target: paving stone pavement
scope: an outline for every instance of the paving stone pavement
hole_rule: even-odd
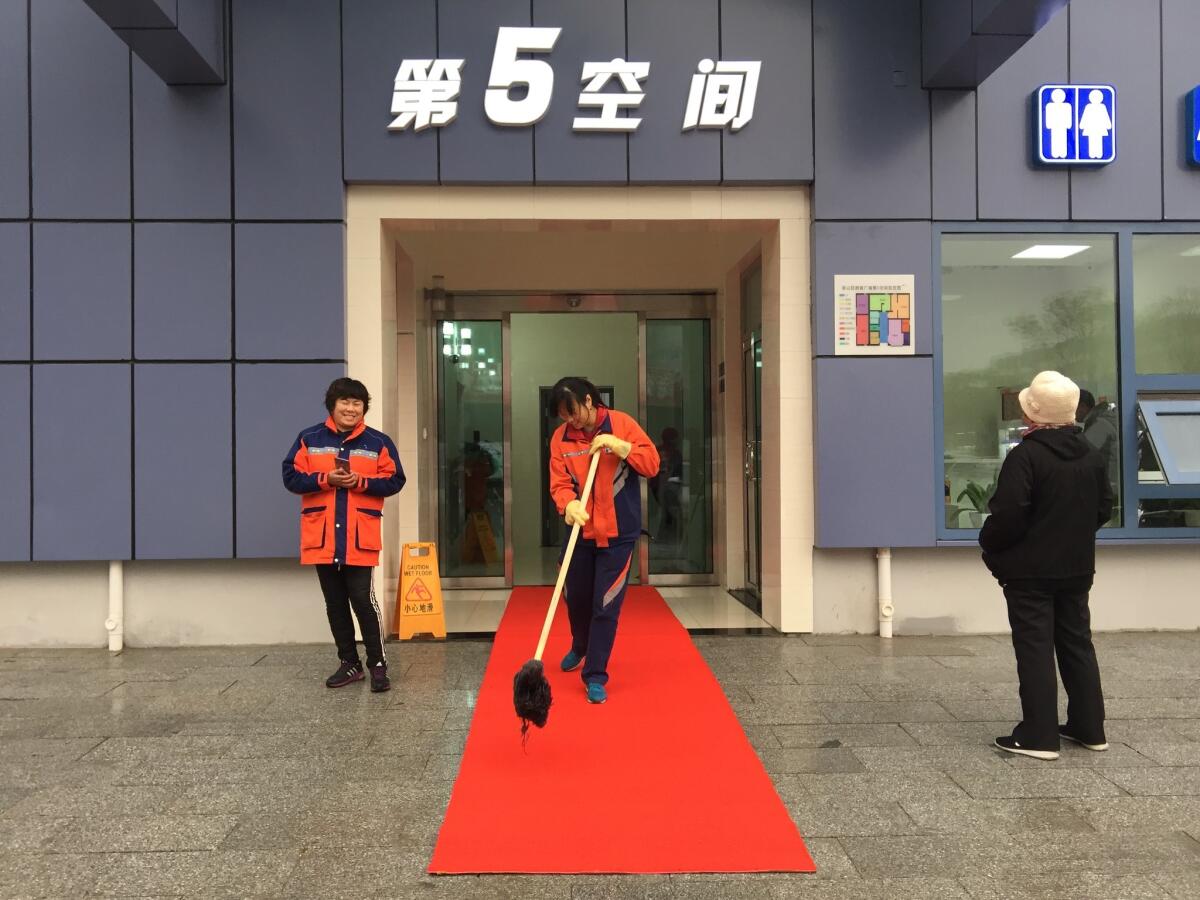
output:
[[[330,646],[289,646],[105,650],[0,650],[0,897],[535,898],[602,900],[613,898],[819,898],[823,900],[951,898],[1200,898],[1200,633],[1121,633],[1096,637],[1110,713],[1108,754],[1065,745],[1060,760],[1047,763],[1004,755],[988,745],[1008,730],[1017,706],[1015,672],[1008,636],[917,637],[704,635],[695,637],[820,867],[814,876],[756,875],[430,877],[424,873],[457,770],[491,643],[478,640],[391,646],[393,692],[373,696],[363,683],[332,692],[322,685],[335,663]]]

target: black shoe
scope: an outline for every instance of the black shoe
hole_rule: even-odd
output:
[[[337,671],[326,680],[326,686],[330,688],[338,688],[363,679],[364,675],[363,670],[360,663],[356,661],[352,663],[343,662]]]
[[[382,662],[370,667],[371,684],[370,689],[373,692],[385,692],[390,690],[391,686],[387,673],[387,666]]]
[[[1067,726],[1060,726],[1059,731],[1060,737],[1080,745],[1091,751],[1105,751],[1109,749],[1109,745],[1103,737],[1098,741],[1087,741],[1069,731]]]
[[[1013,736],[1001,736],[994,740],[995,746],[1008,752],[1043,760],[1057,760],[1060,754],[1058,750],[1041,750],[1024,747]]]

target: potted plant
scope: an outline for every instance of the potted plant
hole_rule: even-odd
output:
[[[964,496],[975,509],[967,511],[971,527],[978,528],[982,527],[983,522],[988,514],[988,503],[996,488],[996,479],[984,486],[972,480],[968,480],[966,487],[958,496],[958,501],[962,501]]]

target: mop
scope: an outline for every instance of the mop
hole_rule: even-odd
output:
[[[552,597],[534,657],[526,662],[514,677],[514,706],[521,723],[522,740],[526,739],[530,723],[540,728],[546,724],[552,700],[551,691],[541,660],[564,584],[565,579],[582,526],[577,522],[573,526],[561,564]],[[597,452],[592,457],[581,499],[582,506],[586,509],[601,453]]]

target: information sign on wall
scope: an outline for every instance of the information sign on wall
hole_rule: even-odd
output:
[[[835,275],[835,356],[883,356],[914,355],[914,314],[915,310],[914,293],[915,275]]]
[[[1040,87],[1033,97],[1036,109],[1035,159],[1043,165],[1105,165],[1116,159],[1116,89],[1110,85],[1088,84],[1081,85],[1049,84]]]

